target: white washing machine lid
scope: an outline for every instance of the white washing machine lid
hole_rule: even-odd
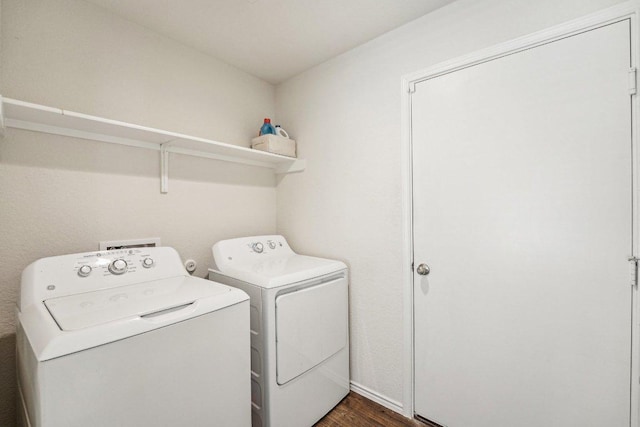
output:
[[[229,262],[221,266],[219,271],[224,275],[249,283],[265,288],[272,288],[304,281],[340,271],[348,268],[345,264],[339,261],[294,254],[270,257],[257,262]]]
[[[153,317],[183,308],[200,300],[230,292],[231,288],[214,284],[187,276],[164,279],[61,297],[45,300],[44,304],[62,331],[71,331],[91,327],[112,322],[131,317]]]
[[[241,290],[218,283],[185,275],[101,290],[48,299],[39,304],[31,304],[23,311],[18,311],[19,324],[24,330],[38,360],[44,361],[137,335],[210,313],[247,300],[248,296]]]

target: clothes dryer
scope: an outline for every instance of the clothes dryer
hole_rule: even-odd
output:
[[[216,268],[210,269],[209,279],[242,289],[250,296],[251,344],[251,371],[252,427],[301,427],[313,425],[343,399],[349,392],[348,276],[347,267],[343,262],[295,254],[283,236],[273,235],[233,239],[217,242],[212,249]]]
[[[40,259],[24,269],[17,311],[17,364],[21,423],[40,427],[133,426],[212,426],[249,426],[251,422],[249,377],[250,373],[249,303],[247,295],[239,289],[188,275],[177,252],[173,248],[159,247],[84,253]]]

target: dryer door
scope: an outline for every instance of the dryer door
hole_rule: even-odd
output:
[[[348,301],[347,278],[343,275],[324,283],[281,295],[276,297],[276,330],[277,384],[282,385],[311,369],[338,352],[348,344]]]

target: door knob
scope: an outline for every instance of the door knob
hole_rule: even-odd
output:
[[[427,264],[423,263],[421,263],[417,268],[417,273],[420,275],[428,275],[430,272],[430,268]]]

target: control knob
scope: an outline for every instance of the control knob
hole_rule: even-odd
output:
[[[88,265],[82,265],[78,270],[78,275],[81,277],[87,277],[92,271],[92,267]]]
[[[125,273],[127,269],[127,264],[125,260],[121,259],[117,259],[115,260],[109,264],[108,269],[111,273],[116,275],[120,275]]]
[[[261,242],[257,242],[252,245],[253,250],[257,253],[262,253],[264,249],[264,247],[262,243]]]
[[[142,262],[143,267],[148,268],[152,267],[154,264],[154,260],[151,258],[145,258]]]
[[[272,241],[270,241],[269,240],[268,245],[271,249],[275,249],[276,247],[276,243]]]

